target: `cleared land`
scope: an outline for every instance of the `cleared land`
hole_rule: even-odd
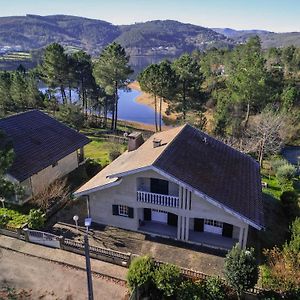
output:
[[[61,265],[7,250],[0,249],[0,299],[21,299],[25,300],[29,299],[60,300],[87,299],[86,278],[86,274],[84,271],[68,268]],[[94,277],[93,280],[94,294],[94,298],[107,300],[114,299],[123,299],[127,291],[126,287],[118,285],[110,281]],[[10,297],[5,298],[8,293]]]

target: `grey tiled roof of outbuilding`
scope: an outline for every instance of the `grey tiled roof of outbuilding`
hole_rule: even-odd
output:
[[[14,147],[15,155],[14,163],[8,171],[8,174],[12,176],[21,182],[34,174],[51,165],[80,148],[89,143],[89,139],[83,135],[61,123],[48,115],[38,110],[33,110],[0,119],[0,129],[3,130],[7,137],[11,139]]]
[[[213,138],[206,134],[188,125],[186,125],[164,151],[160,157],[154,162],[153,166],[165,172],[175,178],[187,184],[196,190],[201,192],[225,206],[254,222],[259,226],[263,226],[263,210],[261,186],[260,169],[258,163],[249,156],[242,153]]]

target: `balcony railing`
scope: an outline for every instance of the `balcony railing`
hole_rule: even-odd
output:
[[[137,191],[137,201],[140,202],[148,203],[162,206],[171,207],[179,207],[179,197],[168,195],[159,194],[141,191]]]

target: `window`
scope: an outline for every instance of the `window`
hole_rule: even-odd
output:
[[[205,219],[204,222],[204,224],[212,226],[217,227],[223,228],[223,222],[220,222],[215,220]]]
[[[118,214],[121,216],[128,216],[128,206],[123,205],[119,205],[118,208]]]

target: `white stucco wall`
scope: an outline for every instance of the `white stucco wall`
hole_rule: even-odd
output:
[[[223,209],[209,203],[205,200],[193,193],[190,193],[191,197],[191,210],[188,205],[187,209],[175,208],[156,205],[137,201],[136,190],[142,186],[145,191],[150,191],[150,177],[168,180],[168,179],[153,171],[146,171],[123,177],[122,181],[119,185],[89,194],[91,216],[94,222],[104,224],[115,226],[131,230],[137,230],[139,225],[139,219],[143,219],[143,208],[159,209],[189,218],[190,231],[193,229],[193,218],[204,218],[216,220],[234,225],[233,234],[233,238],[239,238],[240,227],[246,227],[246,224],[241,220],[227,212]],[[112,213],[112,204],[118,205],[122,204],[134,208],[134,219],[120,216],[114,216]],[[170,194],[173,193],[178,195],[178,185],[172,181],[169,185]]]
[[[57,179],[69,173],[78,167],[78,162],[77,151],[75,151],[57,162],[58,163],[54,166],[49,166],[37,173],[32,176],[31,175],[31,180],[32,190],[33,194],[38,194],[36,193],[40,192],[47,186],[56,179]]]

